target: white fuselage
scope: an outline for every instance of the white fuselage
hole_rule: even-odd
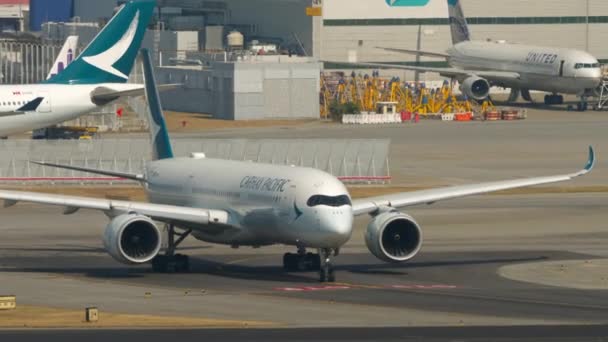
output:
[[[21,133],[58,124],[67,121],[72,120],[80,116],[97,110],[99,106],[91,101],[91,92],[100,87],[105,87],[118,91],[141,87],[141,85],[127,84],[109,84],[75,85],[41,84],[37,85],[0,85],[0,113],[10,113],[6,115],[0,115],[0,137]],[[20,114],[10,114],[38,97],[42,96],[43,100],[36,111]]]
[[[531,46],[493,42],[467,41],[456,44],[448,50],[448,61],[451,66],[467,70],[512,72],[520,75],[520,79],[492,79],[492,84],[508,88],[535,90],[557,93],[581,95],[595,89],[600,85],[602,74],[598,60],[591,55],[583,51],[568,49]]]
[[[338,248],[348,241],[352,233],[353,215],[349,194],[343,183],[331,175],[315,169],[213,159],[179,158],[152,162],[148,166],[146,172],[146,191],[152,203],[221,210],[229,212],[229,225],[235,229],[215,229],[207,226],[188,225],[196,238],[212,243],[259,246],[279,243],[304,247],[317,247]]]

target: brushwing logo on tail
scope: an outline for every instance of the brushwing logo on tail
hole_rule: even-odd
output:
[[[421,6],[425,6],[431,1],[429,0],[385,0],[388,5],[392,7],[410,7]]]
[[[140,12],[137,11],[128,29],[118,42],[107,50],[97,55],[93,56],[83,57],[83,60],[87,63],[99,69],[116,76],[124,79],[128,79],[128,75],[126,75],[114,67],[114,64],[118,62],[127,52],[131,46],[135,38],[138,29]]]

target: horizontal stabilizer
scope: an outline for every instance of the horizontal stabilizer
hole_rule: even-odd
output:
[[[129,179],[142,182],[145,181],[145,176],[142,174],[134,174],[103,170],[81,167],[66,165],[56,164],[44,162],[30,161],[30,162],[38,165],[64,169],[95,174],[126,179]]]
[[[0,117],[14,116],[18,115],[22,115],[26,113],[27,112],[32,112],[36,111],[44,99],[43,97],[39,97],[35,99],[25,104],[25,105],[14,111],[2,112],[0,112]]]
[[[43,97],[39,97],[27,103],[23,106],[16,111],[18,112],[29,112],[36,111],[44,99]]]
[[[121,97],[130,97],[145,96],[145,89],[143,85],[139,88],[120,91],[106,87],[99,87],[94,90],[91,94],[91,98],[94,103],[99,103],[110,102],[116,100]],[[180,88],[183,84],[167,84],[158,86],[159,91],[166,91],[175,89]]]
[[[446,59],[450,57],[448,54],[442,53],[433,52],[417,50],[402,49],[392,48],[376,47],[377,49],[381,49],[387,51],[400,53],[407,54],[423,56],[438,58],[444,58]]]

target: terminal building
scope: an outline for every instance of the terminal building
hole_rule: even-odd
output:
[[[170,29],[202,29],[206,26],[217,25],[242,29],[246,37],[279,41],[286,45],[301,45],[306,54],[328,60],[347,60],[355,56],[361,60],[388,61],[401,61],[403,56],[385,53],[373,48],[378,45],[413,49],[444,50],[451,44],[447,20],[447,0],[429,0],[425,6],[412,7],[398,6],[399,0],[258,0],[254,1],[232,0],[201,1],[197,0],[158,0],[161,7],[161,18]],[[608,36],[608,2],[604,0],[538,0],[533,2],[522,0],[506,1],[460,0],[469,22],[474,40],[490,40],[573,48],[587,50],[602,60],[608,60],[608,47],[604,42],[604,37]],[[117,0],[74,0],[74,15],[82,22],[98,20],[101,14],[110,13],[116,5]],[[320,7],[320,10],[306,11],[308,7]]]

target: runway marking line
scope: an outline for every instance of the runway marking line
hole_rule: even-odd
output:
[[[306,292],[329,291],[343,290],[362,289],[402,289],[425,290],[436,290],[455,289],[459,287],[454,285],[434,284],[421,284],[399,285],[365,285],[343,284],[337,284],[333,285],[304,286],[282,287],[278,287],[274,288],[275,291],[290,292]]]

